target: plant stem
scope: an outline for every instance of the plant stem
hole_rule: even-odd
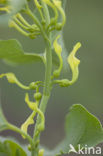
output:
[[[27,5],[27,9],[26,13],[32,18],[35,23],[39,28],[40,29],[43,36],[45,40],[48,40],[47,36],[43,29],[41,24],[37,18],[32,12]]]
[[[26,137],[26,138],[29,142],[32,147],[34,147],[34,144],[32,138],[27,134],[17,127],[13,125],[8,123],[8,129],[9,129],[18,133]]]
[[[50,95],[51,85],[51,77],[52,63],[52,57],[51,48],[51,44],[47,43],[46,46],[46,66],[45,77],[44,90],[43,94],[46,96],[49,96]]]
[[[35,152],[34,149],[31,153],[31,156],[34,156]]]
[[[51,79],[52,65],[52,58],[51,47],[50,43],[47,43],[46,46],[46,66],[45,79],[43,95],[40,105],[40,110],[44,113],[45,113],[46,107],[50,96],[51,88]],[[36,133],[38,130],[38,124],[39,124],[41,119],[39,115],[38,115],[35,128],[33,139],[34,140],[35,146],[37,146],[36,150],[37,149],[36,151],[35,149],[35,156],[38,156],[38,146],[36,145],[38,142],[40,138],[40,132],[37,136]]]
[[[39,107],[41,111],[45,114],[47,104],[50,96],[51,90],[51,80],[52,64],[52,56],[51,45],[50,38],[50,34],[51,33],[47,34],[48,38],[48,40],[46,39],[44,35],[43,34],[44,38],[46,47],[46,60],[45,73],[45,77],[44,86],[43,95],[40,105],[40,107]],[[38,148],[40,137],[40,133],[38,133],[37,134],[36,136],[36,131],[37,133],[38,131],[38,126],[41,120],[40,115],[39,116],[38,114],[37,119],[34,132],[33,139],[33,140],[35,144],[35,151],[32,151],[32,156],[38,156],[39,149]],[[41,0],[42,4],[44,13],[46,21],[46,23],[48,26],[50,22],[50,18],[48,8],[46,4],[42,1]]]

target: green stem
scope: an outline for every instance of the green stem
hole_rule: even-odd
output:
[[[18,133],[26,137],[26,138],[29,142],[32,147],[34,147],[34,144],[32,138],[27,134],[17,127],[13,125],[8,123],[8,127],[9,129]]]
[[[52,64],[52,56],[51,45],[50,38],[50,34],[47,34],[47,35],[49,39],[50,40],[46,40],[44,35],[43,34],[46,45],[46,59],[45,78],[44,86],[43,95],[40,105],[40,110],[44,113],[45,113],[47,104],[50,96],[51,90],[51,80]],[[35,133],[38,132],[38,126],[41,120],[40,114],[39,116],[38,114],[37,119],[34,132],[33,140],[35,144],[35,151],[32,151],[33,154],[35,154],[31,156],[38,156],[39,149],[38,148],[40,137],[40,133]],[[44,14],[46,21],[47,26],[50,22],[50,18],[48,8],[46,4],[42,1],[41,1],[42,3]],[[36,135],[37,134],[39,135]]]
[[[21,20],[24,25],[28,27],[32,27],[31,26],[23,17],[19,12],[16,16],[19,20]]]
[[[23,35],[28,37],[30,35],[20,27],[13,21],[11,21],[9,25],[9,27],[13,27],[18,30],[22,35],[23,33]]]
[[[28,31],[29,27],[28,27],[24,25],[15,17],[14,18],[15,22],[21,27],[25,30]]]
[[[46,40],[46,64],[45,79],[44,86],[43,95],[40,105],[40,110],[44,113],[45,113],[46,107],[50,96],[51,88],[51,80],[52,64],[52,57],[51,46],[50,42],[49,42]],[[36,133],[38,130],[38,126],[40,122],[41,118],[40,119],[40,115],[38,115],[35,128],[33,139],[36,146],[36,142],[37,144],[40,138],[40,132],[37,136]],[[42,2],[43,7],[44,11],[44,13],[46,20],[46,24],[48,25],[50,21],[50,19],[48,9],[46,5],[44,5],[46,4]],[[39,148],[38,150],[38,144],[35,151],[35,156],[38,156],[38,152]],[[50,39],[50,34],[48,34],[48,38]]]
[[[42,34],[44,38],[44,39],[48,41],[48,38],[46,34],[43,29],[42,25],[41,24],[37,18],[32,12],[27,5],[27,9],[26,13],[32,18],[35,23],[39,28],[40,29]]]
[[[46,66],[45,79],[43,95],[40,105],[40,110],[44,113],[45,113],[46,107],[50,96],[51,88],[51,79],[52,65],[52,59],[51,46],[48,42],[46,45]],[[37,143],[39,142],[40,136],[40,132],[37,136],[36,133],[38,130],[38,126],[41,120],[40,115],[38,115],[35,128],[33,139],[35,144],[36,147],[37,145],[35,152],[35,156],[38,156],[38,148]]]
[[[21,88],[25,90],[30,90],[30,87],[28,86],[23,85],[22,83],[17,80],[16,79],[16,84]]]
[[[52,63],[52,56],[51,49],[51,45],[47,43],[46,52],[46,69],[45,76],[45,80],[44,87],[45,85],[44,90],[44,94],[45,96],[49,96],[50,95],[51,85],[51,77]]]
[[[35,152],[34,149],[31,153],[31,156],[34,156]]]

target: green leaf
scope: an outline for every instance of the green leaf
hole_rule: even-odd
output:
[[[10,140],[6,140],[2,142],[0,142],[0,155],[1,153],[2,155],[3,156],[27,156],[27,155],[23,149],[22,149],[20,145],[17,144],[17,143]],[[0,141],[2,140],[0,137]]]
[[[11,155],[16,156],[27,156],[23,149],[20,147],[21,146],[16,143],[10,140],[7,140],[3,143],[6,145],[8,145],[11,150]]]
[[[1,144],[3,147],[3,142],[5,142],[7,140],[13,140],[11,141],[21,146],[24,152],[25,151],[27,155],[28,156],[30,156],[30,152],[31,153],[28,149],[28,145],[24,144],[26,145],[22,144],[18,144],[20,143],[13,137],[10,136],[6,137],[8,136],[4,137],[0,136],[0,150],[1,148]]]
[[[65,129],[66,136],[65,137],[64,141],[57,146],[53,152],[52,150],[52,155],[50,150],[50,156],[66,154],[69,153],[70,148],[70,144],[75,148],[77,148],[78,145],[81,145],[81,147],[85,147],[86,144],[89,147],[93,147],[103,142],[103,129],[101,124],[97,118],[86,110],[82,105],[78,104],[74,105],[73,105],[69,113],[66,118]]]
[[[6,61],[7,63],[10,62],[8,63],[21,64],[27,63],[40,62],[45,62],[45,60],[42,54],[38,54],[30,53],[31,54],[27,53],[24,53],[23,49],[21,45],[17,40],[13,39],[9,40],[1,40],[0,43],[0,59],[2,59]]]

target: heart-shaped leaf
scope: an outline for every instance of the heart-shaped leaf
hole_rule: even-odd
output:
[[[84,148],[86,144],[87,147],[93,147],[103,142],[103,129],[101,124],[97,118],[86,110],[82,105],[78,104],[74,105],[73,105],[69,113],[66,118],[65,129],[66,135],[64,141],[55,148],[55,150],[51,152],[50,150],[50,156],[60,155],[69,153],[71,149],[71,144],[74,149],[78,147],[78,145],[79,145]]]
[[[37,62],[45,62],[45,60],[42,54],[38,54],[30,53],[31,54],[27,53],[24,53],[23,49],[21,45],[17,40],[13,39],[9,40],[1,40],[0,43],[0,59],[2,59],[6,61],[6,62],[18,64],[30,63]]]

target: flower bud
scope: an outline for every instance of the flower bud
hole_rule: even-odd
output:
[[[44,154],[44,149],[40,149],[39,151],[39,155],[37,156],[43,156]]]
[[[53,72],[53,76],[56,78],[58,78],[60,74],[59,70],[57,70]]]
[[[35,82],[31,82],[33,83],[30,83],[29,88],[35,90],[37,88],[37,84],[36,86]]]
[[[61,87],[68,87],[70,85],[70,81],[68,79],[64,79],[60,81],[59,84]]]
[[[28,146],[28,150],[31,151],[32,151],[32,148],[30,144]]]
[[[42,94],[39,92],[34,94],[34,98],[38,101],[42,98]]]
[[[60,31],[62,28],[62,24],[61,23],[57,23],[56,26],[56,30]]]

